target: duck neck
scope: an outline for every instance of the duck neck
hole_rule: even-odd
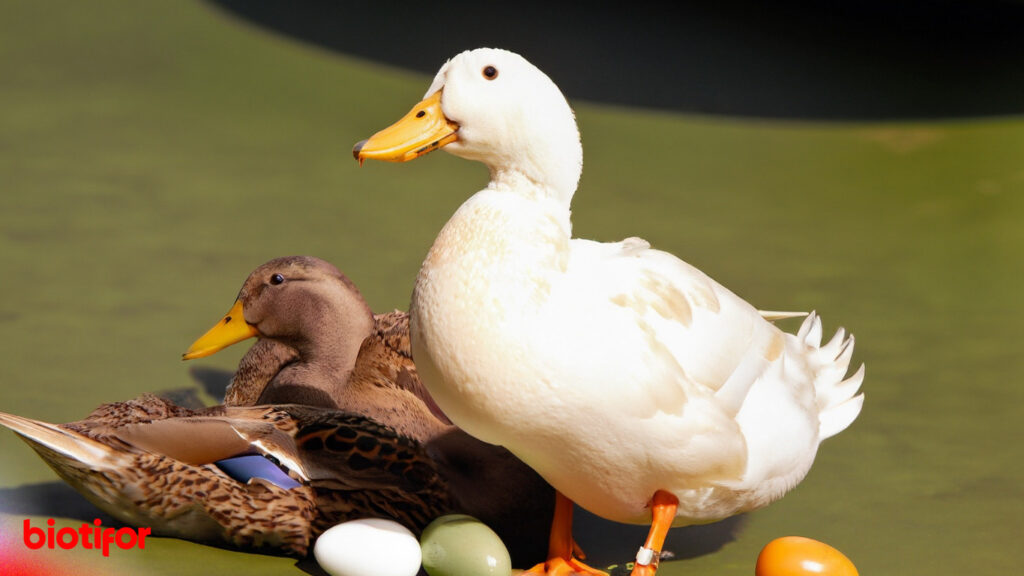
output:
[[[287,344],[296,351],[296,359],[283,365],[273,378],[260,398],[261,403],[291,402],[338,408],[357,358],[360,347],[373,328],[373,316],[366,304],[359,299],[346,299],[328,304],[321,301],[309,315],[310,321],[301,331],[302,338]]]
[[[502,158],[488,164],[491,180],[489,188],[511,191],[530,196],[547,198],[558,202],[568,210],[578,185],[582,170],[582,147],[574,124],[571,130],[562,130],[568,135],[559,139],[552,138],[536,140],[526,151],[514,158]]]
[[[373,314],[362,300],[347,299],[326,305],[311,316],[311,323],[302,331],[306,338],[297,346],[302,364],[331,388],[337,390],[345,386],[355,364],[360,347],[373,330]]]

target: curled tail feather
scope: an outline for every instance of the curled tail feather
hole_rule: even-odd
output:
[[[811,362],[816,374],[814,383],[819,413],[819,438],[823,440],[840,432],[849,426],[859,416],[865,396],[857,393],[864,379],[865,368],[863,363],[854,374],[845,379],[853,353],[855,340],[852,335],[847,336],[844,328],[839,328],[831,340],[825,345],[821,346],[822,328],[820,317],[813,311],[803,323],[797,335],[806,345],[817,350],[811,357]]]

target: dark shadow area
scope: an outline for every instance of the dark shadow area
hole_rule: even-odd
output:
[[[576,506],[574,514],[574,536],[587,555],[587,563],[596,567],[601,567],[632,562],[637,551],[646,539],[650,527],[614,523],[603,519]],[[674,528],[669,531],[662,552],[670,552],[675,560],[699,557],[716,551],[737,538],[745,522],[745,516],[736,516],[712,524]]]
[[[483,46],[503,47],[520,53],[549,74],[570,98],[705,114],[778,118],[843,119],[950,118],[1024,113],[1024,3],[989,0],[866,0],[855,2],[823,2],[819,0],[702,0],[671,4],[554,2],[523,0],[513,3],[479,3],[460,0],[428,6],[390,1],[344,3],[335,0],[207,0],[242,19],[311,44],[369,60],[433,74],[447,58],[463,50]]]
[[[204,367],[195,365],[189,367],[189,374],[203,389],[208,394],[221,403],[224,399],[227,387],[230,383],[234,375],[234,371],[222,369]]]
[[[313,576],[332,576],[320,567],[311,551],[307,557],[297,560],[295,566],[304,572]]]
[[[198,366],[190,366],[188,371],[190,376],[199,387],[184,387],[157,391],[153,394],[171,401],[176,405],[192,409],[201,409],[208,406],[200,394],[200,389],[214,399],[218,405],[222,403],[225,396],[226,389],[234,375],[234,371]]]
[[[155,395],[168,400],[179,406],[195,410],[204,408],[205,404],[199,394],[198,390],[194,388],[180,388],[176,389],[170,389],[154,392]]]

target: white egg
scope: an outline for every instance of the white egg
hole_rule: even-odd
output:
[[[317,540],[314,547],[314,556],[322,568],[333,576],[416,576],[421,564],[421,550],[419,542],[411,532],[399,523],[384,519],[367,518],[339,524],[325,531]]]

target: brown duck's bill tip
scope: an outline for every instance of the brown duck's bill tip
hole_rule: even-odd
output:
[[[356,143],[353,148],[352,152],[355,159],[360,161],[360,164],[362,164],[362,160],[359,155],[360,152],[366,143],[367,143],[368,139],[364,139]]]

